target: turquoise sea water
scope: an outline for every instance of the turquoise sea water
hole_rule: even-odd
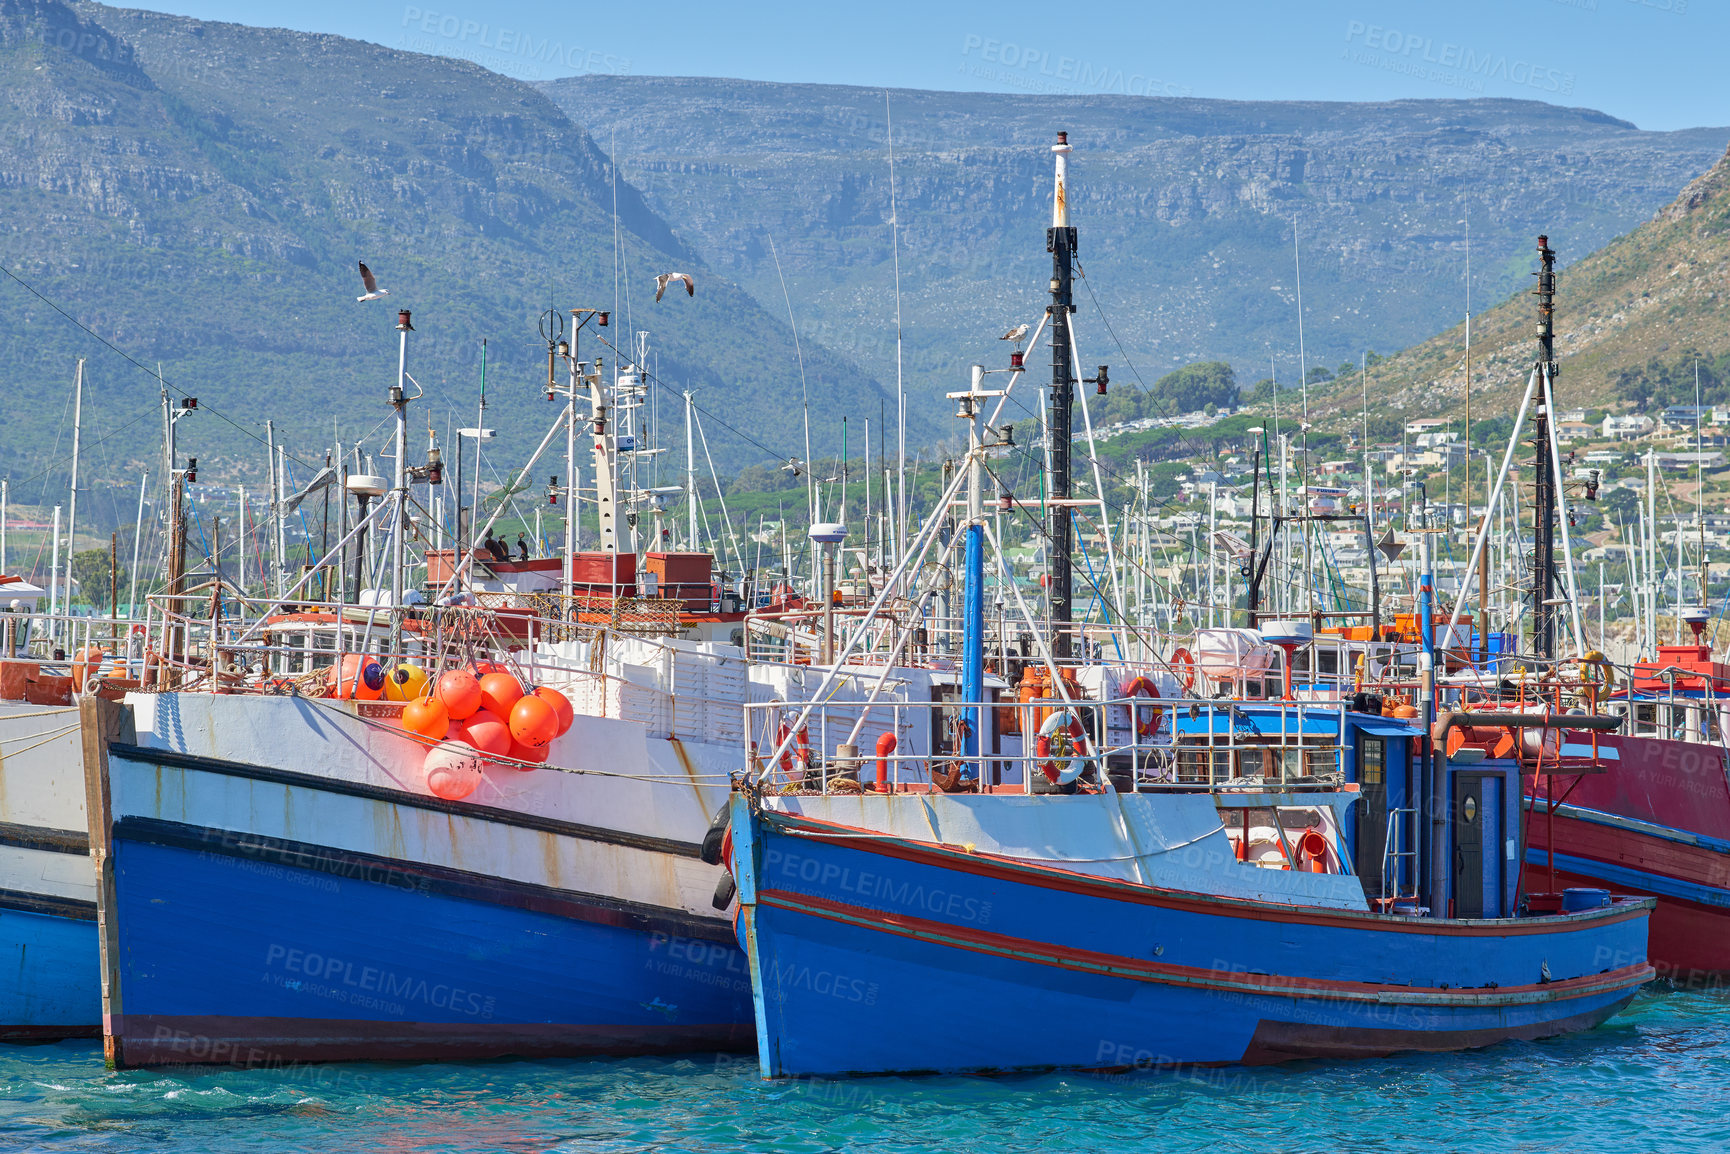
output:
[[[967,1152],[1220,1151],[1685,1151],[1730,1149],[1730,994],[1653,990],[1610,1023],[1588,1034],[1536,1044],[1507,1044],[1472,1054],[1116,1076],[1065,1075],[764,1083],[742,1058],[707,1055],[675,1060],[497,1062],[453,1065],[350,1064],[277,1071],[106,1072],[95,1042],[0,1048],[0,1150],[270,1152],[788,1151],[963,1151]]]

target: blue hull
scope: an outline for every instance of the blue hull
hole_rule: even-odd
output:
[[[269,1067],[300,1060],[477,1058],[513,1055],[623,1054],[745,1048],[751,1044],[749,980],[742,956],[720,925],[554,890],[314,846],[133,818],[116,822],[113,839],[112,980],[118,995],[110,1003],[109,1058],[118,1066],[194,1061]]]
[[[1469,922],[1400,918],[1194,895],[1099,879],[762,812],[740,797],[734,805],[735,869],[741,874],[741,932],[752,962],[761,1060],[767,1076],[1258,1063],[1305,1057],[1359,1057],[1405,1050],[1450,1050],[1590,1028],[1619,1010],[1652,973],[1644,958],[1649,900],[1559,918]]]
[[[73,1037],[95,1037],[101,1033],[101,1002],[96,912],[93,904],[21,894],[0,893],[0,1041],[52,1040]]]

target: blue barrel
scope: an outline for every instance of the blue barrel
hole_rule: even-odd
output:
[[[1610,905],[1610,893],[1607,889],[1582,887],[1564,889],[1562,906],[1563,912],[1568,913],[1598,908]]]

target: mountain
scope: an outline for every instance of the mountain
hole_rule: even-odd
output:
[[[1524,284],[1532,239],[1546,228],[1574,260],[1642,222],[1724,151],[1730,128],[1648,133],[1597,112],[1515,100],[1431,100],[1362,104],[893,91],[886,97],[893,123],[905,366],[932,435],[953,434],[940,394],[964,384],[968,362],[1002,363],[998,334],[1043,312],[1054,132],[1066,129],[1073,144],[1071,204],[1088,286],[1079,287],[1076,326],[1085,364],[1111,362],[1120,389],[1184,364],[1222,358],[1248,383],[1268,375],[1271,355],[1284,382],[1299,376],[1294,218],[1301,261],[1306,362],[1330,367],[1422,341],[1464,314],[1464,223],[1469,209],[1475,302],[1481,307]],[[784,273],[803,332],[850,356],[881,381],[895,380],[894,274],[885,93],[879,90],[712,79],[591,75],[542,83],[540,88],[618,157],[620,168],[702,257],[772,308]]]
[[[1556,382],[1557,404],[1564,409],[1601,407],[1655,413],[1665,405],[1695,403],[1694,361],[1700,361],[1703,401],[1730,404],[1730,326],[1725,325],[1725,308],[1730,299],[1730,156],[1728,152],[1643,225],[1569,264],[1557,277],[1556,346],[1561,368]],[[1472,334],[1472,401],[1474,414],[1512,413],[1524,389],[1535,354],[1535,305],[1528,292],[1518,292],[1474,319]],[[1375,366],[1371,389],[1378,403],[1408,419],[1456,412],[1464,406],[1464,327],[1460,324]],[[1356,413],[1359,397],[1356,380],[1346,382],[1333,402],[1341,412]],[[1528,273],[1537,268],[1534,235],[1513,251]],[[1582,243],[1567,231],[1551,230],[1548,243],[1561,252]]]
[[[14,502],[63,491],[73,358],[87,355],[85,476],[111,480],[161,472],[156,372],[200,401],[200,413],[178,429],[183,454],[200,457],[202,480],[264,480],[264,420],[302,461],[320,462],[332,438],[384,449],[397,353],[396,308],[414,310],[408,369],[426,394],[410,408],[410,430],[473,423],[481,339],[488,338],[489,410],[499,471],[524,458],[556,414],[539,387],[546,361],[537,323],[549,303],[618,309],[607,335],[628,349],[631,328],[652,330],[650,365],[668,385],[654,400],[664,420],[682,421],[679,389],[692,388],[717,419],[706,426],[718,464],[804,453],[796,422],[799,372],[791,331],[725,275],[714,272],[608,163],[591,138],[534,89],[465,62],[412,54],[343,39],[51,0],[0,0],[0,264],[137,361],[128,364],[12,280],[0,280],[0,379],[12,404],[0,441],[0,470],[12,475]],[[802,350],[814,408],[877,412],[878,384],[848,361],[807,342]],[[653,275],[675,269],[694,274],[699,291],[654,304]],[[95,492],[93,515],[131,523],[124,486]],[[356,259],[368,261],[392,296],[362,306]],[[615,296],[615,231],[628,292]],[[587,336],[581,353],[616,356]],[[548,459],[536,473],[565,471]]]

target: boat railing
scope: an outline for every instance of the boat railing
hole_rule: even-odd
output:
[[[1235,702],[1133,696],[1108,700],[960,701],[830,699],[811,706],[781,700],[744,705],[748,772],[766,788],[785,792],[852,793],[926,791],[1047,793],[1111,788],[1121,792],[1198,791],[1304,792],[1345,789],[1347,751],[1345,709],[1338,703],[1281,702],[1277,708],[1248,711]]]
[[[899,601],[880,609],[864,626],[872,631],[848,660],[853,664],[894,663],[911,664],[961,657],[964,646],[963,620],[959,615],[928,611],[919,615],[908,636],[903,632],[918,610],[913,602]],[[789,609],[756,610],[748,614],[744,625],[744,646],[750,661],[813,665],[822,661],[826,614],[821,604]],[[1063,639],[1053,650],[1068,653],[1076,660],[1119,662],[1151,667],[1162,662],[1146,639],[1120,627],[1088,622],[1056,622],[1035,618],[1038,637]],[[1039,660],[1036,633],[1022,617],[989,618],[984,625],[984,650],[989,661]],[[852,629],[867,617],[867,607],[855,604],[838,604],[833,608],[834,652],[843,650]]]
[[[1698,698],[1676,696],[1616,698],[1604,703],[1603,711],[1627,717],[1625,735],[1723,746],[1730,738],[1730,697]]]

